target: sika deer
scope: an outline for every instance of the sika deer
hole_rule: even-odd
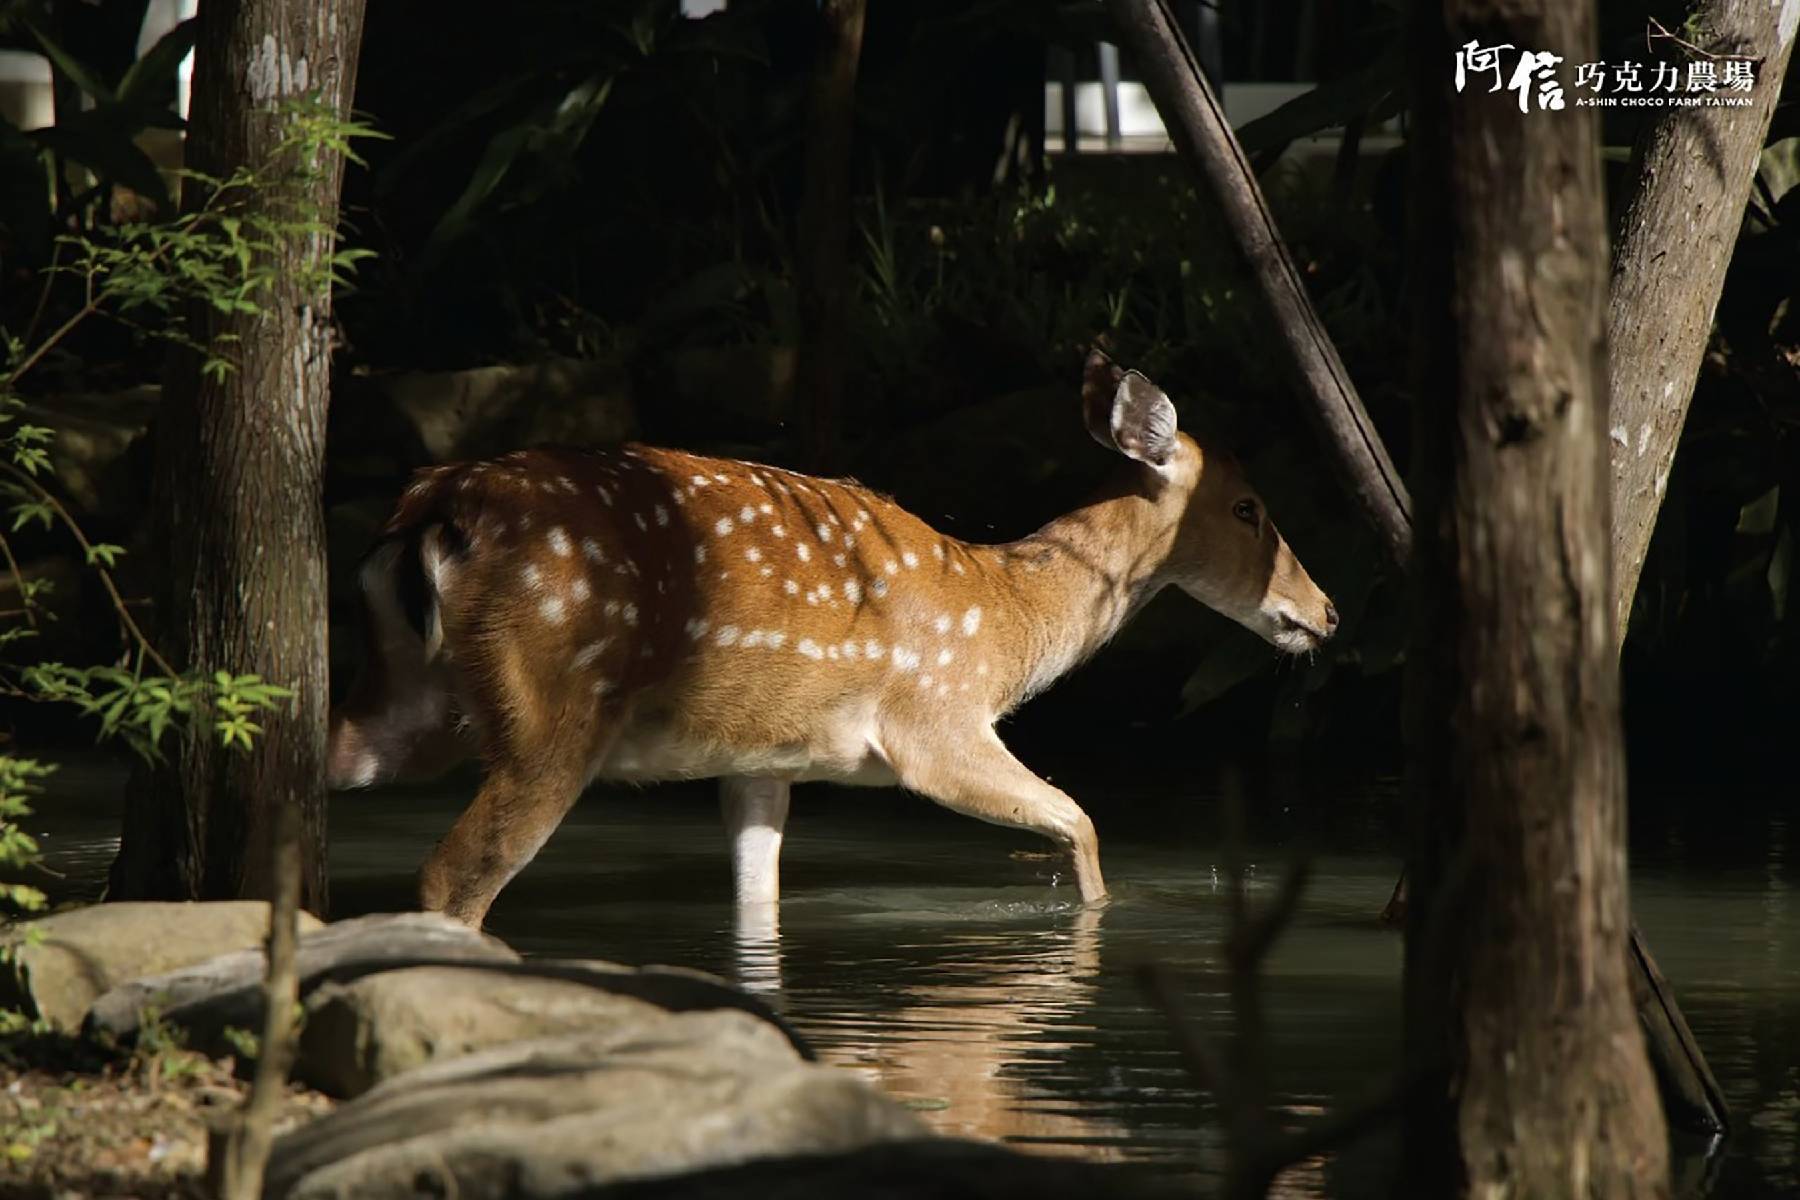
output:
[[[500,889],[535,856],[590,781],[720,777],[740,904],[775,902],[789,784],[805,780],[902,786],[968,816],[1042,834],[1068,850],[1083,900],[1105,897],[1094,827],[1079,805],[1014,759],[995,734],[994,722],[1093,653],[1153,594],[1172,584],[1293,654],[1311,650],[1332,636],[1338,614],[1283,541],[1235,463],[1177,430],[1174,406],[1150,381],[1095,352],[1086,367],[1081,399],[1092,436],[1128,460],[1099,497],[1016,543],[978,546],[941,534],[885,498],[854,483],[644,446],[592,451],[545,448],[420,472],[363,568],[374,668],[331,722],[331,785],[348,788],[439,767],[479,746],[486,765],[481,790],[422,867],[422,904],[478,926]]]

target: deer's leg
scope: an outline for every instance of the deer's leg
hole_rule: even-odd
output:
[[[736,902],[741,908],[752,905],[773,905],[779,900],[779,860],[785,821],[789,810],[789,782],[771,778],[724,777],[720,781],[721,806],[731,847]]]
[[[527,773],[509,765],[490,768],[475,798],[428,857],[420,872],[420,900],[425,911],[438,911],[479,929],[493,900],[507,883],[532,860],[569,811],[582,790],[584,779],[579,771],[555,769]]]
[[[947,808],[990,823],[1032,831],[1055,841],[1068,852],[1082,899],[1089,902],[1105,899],[1106,891],[1099,863],[1097,835],[1090,819],[1068,795],[1043,780],[1016,759],[989,728],[964,741],[943,739],[940,733],[927,737],[910,731],[884,731],[883,750],[903,786],[924,795]]]

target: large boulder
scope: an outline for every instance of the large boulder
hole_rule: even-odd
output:
[[[89,1033],[125,1042],[133,1040],[147,1020],[161,1020],[184,1034],[189,1046],[214,1055],[231,1050],[227,1029],[260,1030],[263,1022],[265,957],[261,947],[222,955],[183,968],[125,982],[108,990],[92,1004],[85,1027]],[[517,960],[519,955],[504,944],[438,913],[377,914],[333,923],[299,938],[297,964],[303,1001],[320,985],[399,967]]]
[[[502,365],[450,372],[407,372],[349,380],[345,403],[333,405],[338,451],[352,458],[368,450],[389,453],[404,445],[403,454],[434,462],[453,461],[544,442],[589,445],[619,441],[634,436],[636,423],[629,376],[621,366],[596,361],[557,359],[524,365]]]
[[[1191,1184],[1179,1179],[1157,1179],[1118,1164],[1085,1162],[1062,1157],[1021,1153],[999,1145],[942,1138],[884,1142],[846,1152],[763,1159],[676,1175],[630,1180],[580,1190],[570,1200],[741,1200],[816,1200],[821,1197],[853,1197],[857,1200],[1091,1200],[1094,1196],[1122,1200],[1172,1200],[1193,1195]]]
[[[847,1073],[802,1061],[781,1031],[750,1013],[728,1010],[656,1015],[585,1033],[518,1042],[431,1064],[395,1077],[317,1121],[278,1139],[270,1161],[264,1195],[271,1200],[374,1200],[426,1194],[524,1198],[557,1197],[613,1181],[721,1166],[762,1157],[845,1151],[887,1140],[919,1138],[925,1130],[913,1115]]]
[[[177,970],[232,952],[253,952],[267,937],[269,911],[266,901],[223,901],[219,902],[131,902],[94,905],[17,923],[0,932],[0,943],[12,948],[11,962],[0,967],[0,1008],[16,1009],[45,1020],[55,1031],[77,1031],[98,997],[132,979]],[[322,924],[309,914],[301,914],[302,932],[317,930]]]
[[[382,972],[319,987],[308,1002],[295,1073],[305,1083],[332,1096],[354,1097],[394,1076],[426,1063],[513,1041],[617,1027],[643,1027],[667,1011],[738,1009],[779,1027],[805,1058],[811,1053],[766,1005],[711,976],[676,968],[655,967],[638,970],[598,961],[529,961],[417,967]]]

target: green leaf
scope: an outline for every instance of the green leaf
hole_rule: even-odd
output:
[[[73,115],[48,128],[32,131],[28,136],[45,149],[86,166],[103,180],[121,184],[152,201],[164,212],[171,207],[167,187],[155,164],[132,140],[132,132],[118,119],[119,109],[90,110]]]
[[[42,54],[63,74],[84,92],[99,101],[114,100],[114,94],[93,70],[77,59],[45,32],[31,17],[22,15],[18,19],[21,26],[26,29]]]
[[[117,97],[121,103],[154,103],[159,86],[173,82],[181,62],[194,48],[199,34],[199,17],[194,17],[180,22],[134,62],[120,81]]]

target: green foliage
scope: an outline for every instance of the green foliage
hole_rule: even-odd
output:
[[[88,320],[104,315],[149,337],[195,350],[201,372],[217,377],[234,369],[228,337],[197,338],[184,318],[196,309],[260,319],[275,281],[298,279],[302,287],[319,290],[343,281],[366,251],[332,250],[336,232],[311,198],[312,186],[332,153],[354,157],[353,140],[374,135],[366,125],[342,119],[313,97],[284,109],[283,135],[269,161],[219,178],[186,171],[181,177],[191,199],[186,211],[168,220],[126,223],[107,230],[62,235],[45,279],[45,293],[23,334],[0,331],[0,496],[11,528],[0,536],[0,562],[11,576],[21,605],[0,627],[0,652],[31,639],[42,623],[56,619],[48,581],[26,577],[9,537],[32,527],[68,536],[112,603],[125,649],[115,662],[90,665],[48,661],[15,663],[0,657],[0,695],[68,706],[95,721],[99,737],[121,740],[142,756],[154,757],[170,729],[206,728],[226,752],[248,752],[264,729],[256,717],[280,709],[293,693],[254,675],[220,670],[209,676],[183,672],[161,656],[132,615],[112,577],[125,548],[91,539],[51,487],[53,429],[20,420],[19,382]],[[26,799],[49,768],[26,757],[0,757],[0,871],[11,875],[38,862],[38,847],[18,824],[30,811]],[[73,279],[79,300],[48,333],[34,332],[57,284]],[[150,58],[178,53],[165,38],[103,102],[123,104],[139,81],[162,67]],[[0,907],[27,911],[43,906],[43,892],[26,884],[0,883]],[[72,62],[64,70],[92,95],[97,85]]]

